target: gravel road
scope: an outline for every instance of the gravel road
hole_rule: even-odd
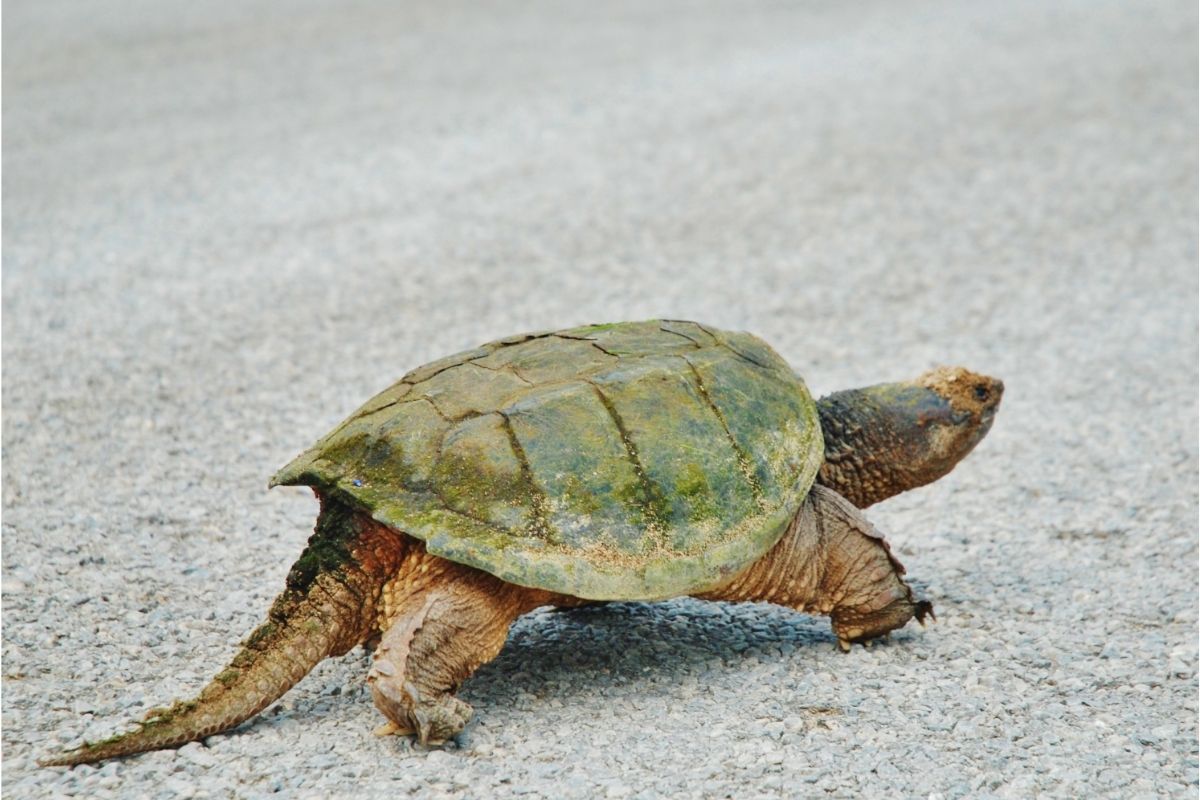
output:
[[[1104,1],[513,4],[24,0],[4,4],[3,405],[3,785],[5,797],[555,797],[1196,797],[1197,787],[1197,27],[1195,3]],[[197,691],[260,620],[311,529],[316,503],[303,489],[264,490],[267,477],[366,398],[421,362],[512,332],[654,316],[689,318],[761,334],[804,374],[815,393],[912,376],[937,363],[960,363],[1006,380],[1005,402],[991,436],[949,478],[871,509],[940,619],[849,655],[838,653],[826,621],[763,605],[632,604],[524,617],[501,654],[462,688],[478,715],[455,746],[426,752],[399,738],[377,739],[362,650],[325,662],[262,716],[227,736],[96,767],[37,769],[35,758],[121,730],[150,707]]]

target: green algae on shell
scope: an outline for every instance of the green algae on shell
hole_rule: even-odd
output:
[[[803,382],[767,344],[749,334],[721,331],[688,321],[652,321],[586,326],[562,331],[509,337],[420,367],[375,397],[276,475],[271,484],[309,485],[361,508],[379,521],[425,541],[429,552],[491,572],[506,581],[590,599],[658,599],[711,589],[760,557],[778,540],[810,488],[824,455],[816,407]]]

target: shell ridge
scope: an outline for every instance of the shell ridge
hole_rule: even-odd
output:
[[[618,430],[622,443],[636,475],[641,489],[641,497],[637,503],[647,521],[646,529],[654,531],[660,545],[665,545],[666,541],[664,528],[669,521],[662,518],[661,511],[654,506],[653,498],[662,496],[662,489],[653,481],[641,460],[638,450],[621,416],[612,401],[598,385],[588,379],[586,383],[591,386]]]
[[[700,349],[704,346],[691,337],[679,331],[660,325],[659,330],[665,333],[680,337],[691,343],[695,349]]]
[[[453,424],[463,420],[453,418],[444,412],[438,405],[435,399],[427,395],[423,395],[413,400],[427,402],[434,410],[445,422]]]
[[[431,479],[423,489],[430,492],[446,510],[472,520],[499,532],[506,532],[506,529],[492,522],[460,508],[448,500],[442,487],[436,479]],[[445,456],[446,441],[457,427],[457,425],[442,432],[434,451],[433,460],[435,464],[440,464]],[[431,404],[436,408],[436,404],[429,400]]]
[[[741,351],[728,342],[722,339],[718,341],[718,346],[724,347],[740,359],[761,369],[769,370],[773,372],[775,369],[774,365],[765,364],[748,354]]]
[[[527,387],[534,387],[535,383],[531,381],[522,375],[515,365],[508,363],[501,367],[495,367],[482,363],[482,359],[488,358],[496,352],[507,348],[513,345],[503,345],[495,351],[479,358],[470,360],[465,363],[494,372],[511,374],[526,384]]]
[[[764,492],[756,474],[749,456],[737,441],[729,427],[724,414],[716,404],[709,393],[699,372],[691,361],[684,354],[679,356],[688,366],[691,377],[699,393],[707,406],[719,421],[738,462],[740,471],[749,485],[752,495],[761,508],[764,502]]]
[[[494,344],[489,343],[473,349],[450,355],[418,367],[408,372],[401,378],[400,383],[406,383],[414,385],[424,382],[448,370],[478,358],[483,358],[498,349]],[[426,374],[422,372],[435,365],[439,366]]]
[[[622,358],[623,356],[619,353],[608,350],[602,345],[594,340],[586,339],[590,344],[604,354],[617,358]]]
[[[538,484],[524,448],[519,439],[508,415],[502,411],[497,411],[503,421],[503,427],[520,466],[523,479],[529,491],[530,505],[534,517],[533,532],[540,534],[540,538],[552,543],[561,543],[561,536],[551,523],[549,511],[550,502],[543,488]]]

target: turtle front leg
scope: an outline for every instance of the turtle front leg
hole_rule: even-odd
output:
[[[892,554],[884,538],[851,503],[832,490],[816,484],[781,540],[764,556],[722,587],[699,596],[705,599],[733,601],[765,601],[805,611],[829,615],[840,646],[847,651],[852,642],[866,642],[905,625],[914,615],[922,624],[926,615],[932,616],[932,606],[928,601],[915,599],[911,589],[903,580],[904,568]]]
[[[470,719],[472,708],[452,694],[478,667],[494,658],[501,650],[513,620],[545,602],[536,591],[508,584],[483,572],[422,553],[421,563],[409,563],[385,589],[385,624],[367,680],[377,707],[390,721],[379,733],[416,734],[421,744],[439,744],[458,734]]]

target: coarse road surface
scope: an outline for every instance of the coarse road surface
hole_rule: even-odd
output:
[[[1197,9],[1193,1],[1040,0],[816,3],[123,2],[14,0],[3,7],[3,792],[6,797],[509,797],[598,798],[911,797],[1196,797],[1197,787]],[[804,374],[814,393],[912,377],[935,364],[958,363],[1005,379],[1008,391],[992,434],[950,477],[869,511],[938,613],[937,625],[905,628],[887,643],[841,655],[825,620],[763,605],[632,603],[523,618],[500,656],[462,687],[477,716],[454,745],[432,751],[377,736],[362,649],[326,662],[255,721],[201,743],[76,770],[36,768],[36,758],[122,730],[151,707],[198,691],[261,619],[311,530],[317,504],[303,488],[265,489],[267,477],[372,394],[420,363],[512,332],[660,315],[760,334]]]

